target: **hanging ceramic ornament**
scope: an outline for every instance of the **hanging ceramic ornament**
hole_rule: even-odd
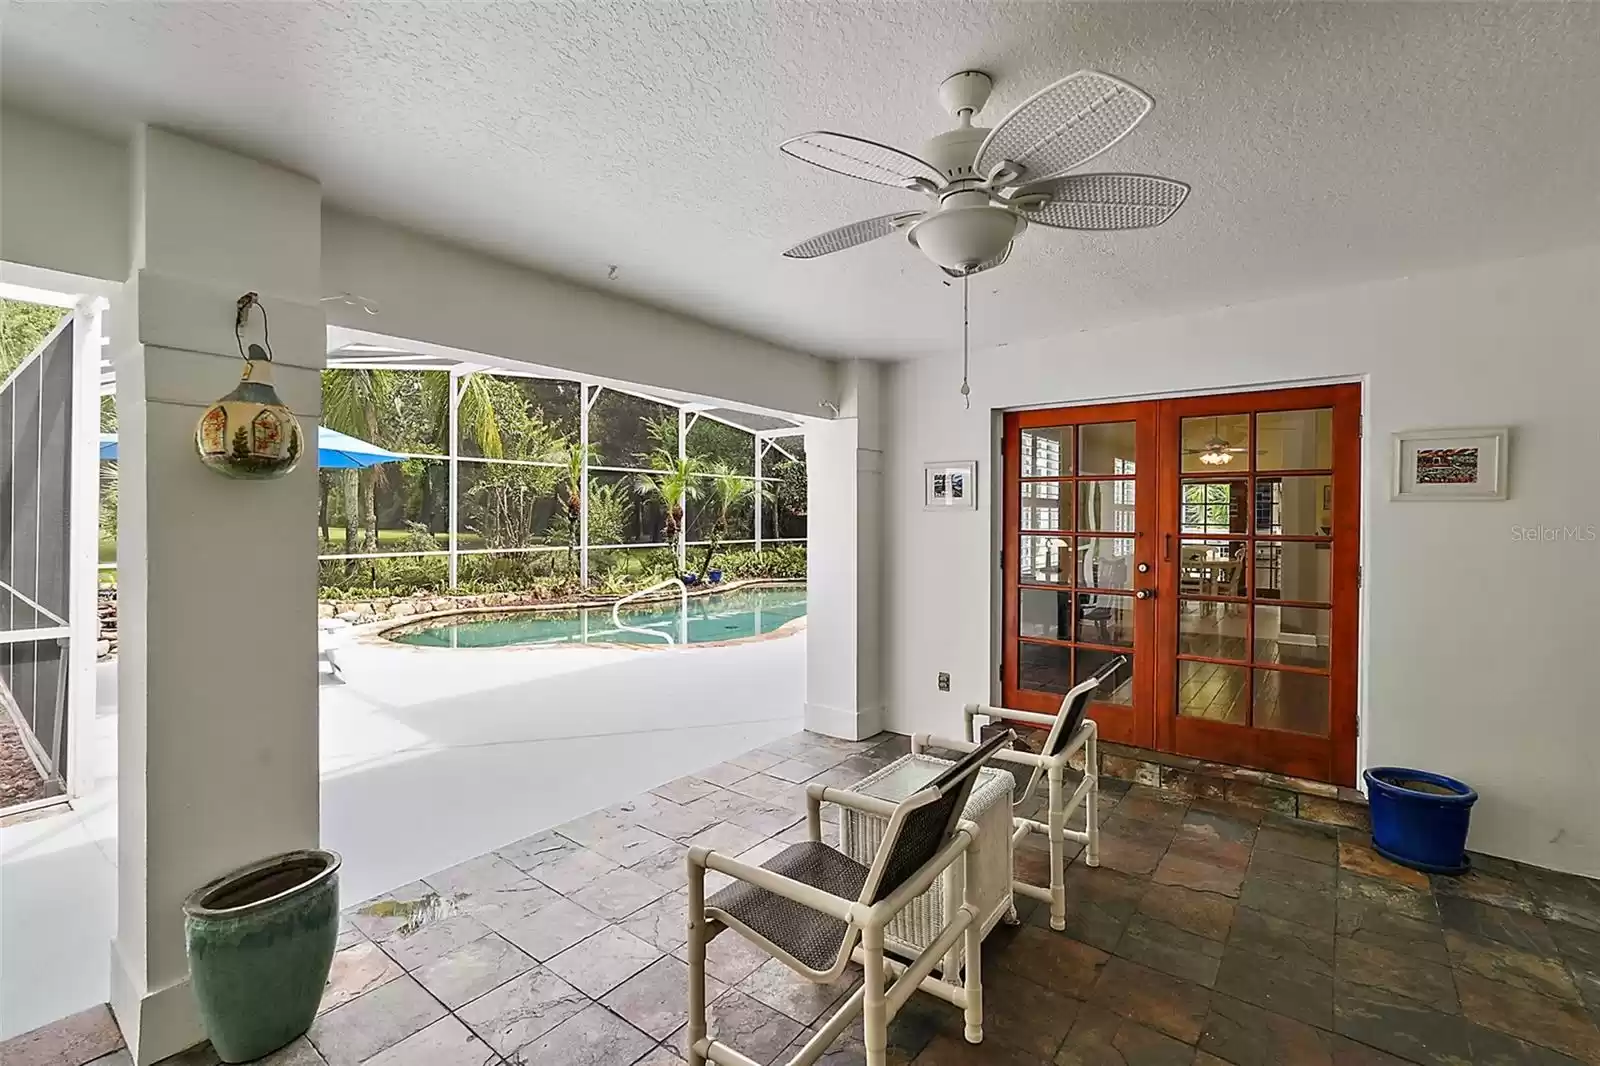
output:
[[[266,314],[255,293],[248,293],[239,299],[236,320],[236,337],[245,365],[238,387],[209,407],[197,424],[196,443],[200,458],[208,467],[230,478],[264,480],[283,476],[295,468],[303,451],[303,434],[298,420],[281,400],[273,387],[270,341],[267,334]],[[252,307],[261,310],[264,346],[251,343],[247,351],[241,338]]]

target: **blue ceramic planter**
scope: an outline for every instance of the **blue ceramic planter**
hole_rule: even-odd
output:
[[[1464,874],[1469,864],[1465,849],[1472,807],[1478,794],[1463,782],[1443,775],[1400,767],[1377,767],[1366,770],[1374,849],[1390,860],[1415,869],[1440,874]]]
[[[330,851],[311,850],[285,853],[244,867],[194,892],[185,903],[186,941],[192,982],[206,1033],[223,1063],[253,1061],[290,1043],[311,1026],[327,980],[338,934],[338,855]]]

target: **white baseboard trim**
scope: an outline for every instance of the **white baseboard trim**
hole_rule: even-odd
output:
[[[859,708],[841,708],[808,702],[804,706],[804,726],[809,731],[847,740],[860,740],[868,738],[882,731],[886,709],[881,705]]]
[[[144,991],[143,985],[129,969],[115,941],[110,948],[111,986],[111,1009],[128,1047],[134,1066],[150,1066],[204,1041],[205,1034],[199,1018],[197,1005],[188,977],[154,992]]]

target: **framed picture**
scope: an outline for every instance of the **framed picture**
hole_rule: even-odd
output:
[[[932,462],[925,464],[925,510],[955,509],[964,510],[976,510],[977,503],[976,461]]]
[[[1429,500],[1507,500],[1507,482],[1509,431],[1507,427],[1464,428],[1415,430],[1396,433],[1393,438],[1393,474],[1391,499],[1400,501]]]

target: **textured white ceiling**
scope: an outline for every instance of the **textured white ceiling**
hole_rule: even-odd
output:
[[[10,101],[120,133],[140,119],[171,125],[320,176],[331,199],[441,236],[821,354],[890,357],[951,350],[960,319],[957,291],[898,237],[807,263],[781,259],[783,247],[818,230],[920,201],[902,193],[810,169],[776,152],[784,136],[818,127],[856,133],[914,149],[949,123],[935,100],[938,81],[960,68],[986,69],[997,81],[988,124],[1047,81],[1084,66],[1121,74],[1156,97],[1154,114],[1092,167],[1169,174],[1195,186],[1177,218],[1157,231],[1097,236],[1031,229],[1008,264],[974,284],[974,344],[991,345],[1344,282],[1600,239],[1600,4],[1250,4],[893,2],[669,3],[662,0],[526,3],[10,3],[4,11],[1,85]]]

